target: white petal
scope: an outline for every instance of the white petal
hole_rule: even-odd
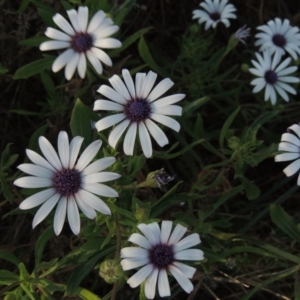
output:
[[[144,258],[130,258],[124,259],[120,262],[122,267],[124,271],[130,270],[138,267],[143,266],[149,263],[149,259],[146,257],[142,257]]]
[[[124,153],[127,155],[133,155],[134,146],[136,137],[137,127],[137,123],[131,123],[127,132],[125,136],[123,147]]]
[[[27,176],[18,179],[14,181],[14,185],[25,188],[34,188],[49,187],[53,184],[51,179],[47,178],[43,178],[32,176]]]
[[[112,101],[106,100],[104,100],[100,99],[102,100],[97,100],[94,102],[94,106],[93,110],[95,111],[100,110],[117,111],[123,111],[124,109],[125,108],[121,105]]]
[[[112,62],[110,58],[103,50],[93,47],[92,46],[91,51],[100,61],[101,61],[108,66],[112,66]]]
[[[166,297],[171,295],[169,282],[166,270],[165,269],[161,269],[159,273],[158,282],[158,289],[160,297]]]
[[[68,168],[69,166],[69,141],[67,133],[65,131],[61,131],[59,134],[58,139],[58,151],[61,163],[64,168]]]
[[[160,240],[162,244],[166,244],[168,242],[172,228],[172,226],[173,222],[171,221],[162,221],[161,226],[161,233]]]
[[[109,145],[115,149],[118,141],[126,129],[130,122],[130,120],[128,119],[126,119],[123,121],[114,128],[110,134],[109,137],[108,141]]]
[[[121,249],[121,258],[148,258],[149,254],[149,251],[145,249],[138,247],[126,247]]]
[[[85,6],[85,7],[80,6],[78,9],[78,22],[80,31],[85,32],[87,28],[88,18],[88,7]]]
[[[35,215],[34,219],[33,220],[32,227],[35,228],[40,222],[44,220],[51,211],[58,201],[60,199],[61,195],[57,193],[55,193],[52,197],[47,200],[39,209]]]
[[[29,159],[35,164],[43,167],[54,173],[56,170],[51,166],[47,160],[46,160],[41,156],[35,152],[31,150],[27,149],[26,148],[26,153]]]
[[[172,233],[168,242],[168,245],[173,245],[175,244],[183,237],[187,230],[188,229],[180,224],[177,224],[173,232]]]
[[[97,40],[103,39],[108,37],[112,35],[119,30],[119,27],[116,25],[109,25],[107,26],[102,26],[93,33],[96,36]]]
[[[18,170],[19,169],[23,172],[34,176],[46,178],[53,178],[54,174],[53,172],[41,166],[33,164],[29,164],[22,164],[18,166]]]
[[[62,168],[62,166],[57,154],[53,147],[50,143],[45,137],[41,136],[38,141],[39,143],[40,148],[42,152],[45,157],[53,167],[57,170],[61,170]]]
[[[59,14],[56,14],[53,18],[53,20],[56,24],[59,27],[65,32],[71,36],[75,34],[74,30],[73,29],[69,23],[64,17]]]
[[[151,119],[152,119],[174,130],[177,132],[179,132],[180,128],[180,124],[175,120],[167,116],[153,113],[152,115],[151,113]]]
[[[135,79],[136,96],[139,98],[142,98],[142,95],[144,83],[146,78],[146,74],[144,73],[137,73]]]
[[[70,152],[69,158],[70,158],[69,164],[69,168],[72,169],[73,169],[74,166],[78,156],[82,143],[84,139],[83,137],[77,136],[73,138],[70,144],[69,150]]]
[[[174,83],[168,78],[167,78],[163,80],[152,90],[152,91],[148,97],[147,99],[151,102],[155,100],[163,94],[172,87]]]
[[[146,128],[145,124],[141,121],[139,124],[138,129],[139,127],[139,137],[143,152],[145,156],[146,157],[148,158],[152,156],[152,145],[150,137],[147,129]]]
[[[299,147],[293,144],[284,142],[281,142],[279,145],[278,150],[280,151],[295,152],[299,154],[300,153],[299,149],[300,151]]]
[[[125,83],[132,98],[135,98],[135,89],[133,80],[128,70],[127,69],[123,69],[122,72],[123,78]]]
[[[105,85],[101,85],[97,92],[103,95],[111,100],[112,100],[118,103],[123,105],[127,103],[126,99],[123,96],[123,95],[118,94],[115,90],[110,87]]]
[[[281,153],[283,154],[279,154],[275,156],[275,162],[287,161],[296,159],[300,157],[300,154],[298,153]]]
[[[293,175],[297,172],[299,171],[300,167],[300,159],[299,159],[295,161],[286,167],[283,171],[288,177]]]
[[[68,200],[67,207],[67,214],[70,227],[72,231],[75,235],[78,235],[80,231],[80,220],[78,208],[75,200],[73,196],[70,196]]]
[[[196,268],[191,267],[185,264],[184,264],[176,261],[172,263],[174,264],[173,265],[180,270],[183,274],[187,276],[187,278],[188,278],[192,279],[196,271]]]
[[[104,19],[106,15],[105,14],[102,10],[100,10],[95,13],[90,22],[87,29],[87,32],[92,33],[95,31],[102,22]]]
[[[70,47],[70,42],[62,41],[50,40],[52,41],[46,41],[41,44],[39,48],[42,51],[57,50],[66,48]]]
[[[60,54],[54,61],[52,65],[52,71],[55,73],[62,69],[72,58],[75,55],[75,51],[72,49],[67,49],[67,50]]]
[[[147,128],[152,136],[161,147],[162,147],[169,143],[168,139],[164,133],[154,122],[149,119],[146,119],[145,122],[145,126],[146,124]]]
[[[37,193],[29,197],[22,202],[19,206],[19,208],[23,210],[30,209],[34,207],[38,206],[46,201],[56,193],[55,189],[51,188]]]
[[[127,282],[130,286],[130,287],[134,288],[141,284],[147,277],[152,271],[153,270],[153,266],[149,264],[148,264],[141,269],[131,277],[127,280]]]
[[[144,81],[142,94],[142,98],[146,99],[149,94],[151,90],[152,89],[157,77],[157,74],[151,71],[149,71]]]
[[[56,29],[49,27],[48,27],[45,33],[46,36],[55,40],[64,41],[65,41],[69,42],[71,39],[71,37],[64,33]]]
[[[66,197],[62,197],[58,203],[55,214],[53,223],[54,229],[55,234],[58,235],[60,234],[64,224],[66,213],[67,204],[67,200]]]
[[[75,52],[71,59],[66,65],[65,70],[65,76],[67,80],[70,80],[73,76],[74,74],[79,61],[79,53]]]
[[[116,173],[110,172],[102,172],[100,173],[90,174],[84,177],[84,183],[92,183],[105,182],[114,180],[121,177],[122,176]]]
[[[289,129],[295,132],[298,136],[300,139],[300,126],[297,124],[295,124],[291,126],[290,125]]]
[[[145,294],[148,299],[154,299],[156,290],[156,284],[159,270],[158,269],[154,269],[149,275],[146,280],[145,285]]]
[[[125,99],[130,100],[131,98],[127,89],[125,85],[122,80],[121,80],[119,76],[115,75],[109,79],[109,81],[113,87],[117,92],[119,94]]]
[[[84,215],[90,219],[95,219],[97,215],[95,211],[91,206],[86,203],[82,202],[77,196],[78,195],[75,195],[75,199],[77,204],[79,208],[83,213]]]
[[[150,243],[145,237],[140,234],[136,233],[133,233],[128,240],[129,241],[142,247],[146,249],[150,249],[151,248],[151,244]]]
[[[80,30],[78,20],[78,15],[76,10],[74,9],[70,9],[72,10],[68,10],[67,13],[71,22],[71,23],[74,28],[76,32],[80,32]]]
[[[158,114],[167,115],[181,116],[182,114],[182,107],[175,105],[170,105],[157,108],[155,107],[155,103],[153,103],[154,113]]]
[[[151,245],[153,246],[157,245],[157,237],[155,237],[154,233],[152,231],[148,226],[148,225],[142,223],[137,226],[139,229],[145,236],[148,240]]]
[[[116,159],[113,157],[104,157],[106,158],[99,159],[95,161],[87,167],[84,169],[82,173],[85,175],[96,173],[101,171],[107,168],[113,164],[115,163]]]
[[[104,201],[99,198],[93,194],[89,192],[82,190],[81,190],[76,194],[76,198],[77,198],[84,203],[88,204],[90,206],[94,209],[104,214],[111,215],[111,212],[109,208],[104,202]]]
[[[92,51],[88,50],[86,53],[86,55],[88,58],[88,59],[98,74],[102,74],[103,70],[103,68],[101,62],[99,60]]]
[[[102,144],[102,141],[100,140],[96,140],[87,147],[81,155],[75,167],[77,169],[75,170],[81,171],[91,162],[98,152],[99,151]]]
[[[193,286],[191,282],[180,270],[173,266],[171,266],[170,265],[169,270],[171,273],[175,278],[180,285],[187,293],[191,293],[194,287]]]
[[[196,261],[203,260],[204,258],[204,256],[203,251],[202,251],[198,249],[186,249],[188,250],[183,250],[175,253],[174,255],[175,259],[180,260],[192,260]]]
[[[98,195],[106,197],[118,197],[119,195],[114,189],[108,186],[98,183],[94,183],[92,184],[84,184],[84,187],[83,187],[85,190],[95,194]]]
[[[101,131],[114,125],[126,118],[126,115],[123,113],[119,113],[121,114],[117,114],[113,115],[103,118],[97,122],[96,122],[95,126],[98,131]]]
[[[174,246],[174,252],[177,252],[194,246],[200,243],[201,243],[201,241],[199,235],[200,234],[195,233],[186,237],[180,241],[176,244]]]
[[[77,66],[77,70],[79,74],[79,75],[82,79],[85,78],[86,70],[87,67],[86,58],[85,54],[81,53],[79,56],[79,60]]]
[[[122,44],[119,40],[112,38],[102,38],[104,39],[96,40],[94,45],[100,48],[108,49],[117,48],[121,47],[122,45]]]
[[[299,138],[297,138],[294,134],[288,133],[284,133],[281,138],[281,141],[284,142],[288,142],[293,144],[299,147],[300,147],[300,142]]]
[[[158,100],[154,102],[156,108],[165,106],[181,101],[185,96],[185,94],[176,94],[174,95],[165,97]]]

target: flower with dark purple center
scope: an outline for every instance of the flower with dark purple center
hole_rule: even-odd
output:
[[[150,105],[146,99],[133,99],[128,101],[124,107],[124,112],[128,119],[132,122],[138,122],[143,121],[149,118],[151,111]]]
[[[279,34],[275,34],[272,38],[272,40],[276,46],[281,47],[283,48],[286,44],[286,39],[283,35]]]
[[[154,248],[149,251],[149,256],[150,262],[158,268],[165,268],[169,265],[174,261],[174,256],[173,249],[172,245],[162,244],[155,246]]]
[[[53,185],[56,189],[57,192],[64,196],[68,196],[73,195],[77,193],[81,186],[81,177],[80,172],[74,169],[62,169],[56,173],[53,179]]]
[[[277,73],[275,71],[269,70],[265,72],[265,79],[267,83],[272,84],[272,85],[276,83],[278,79]]]
[[[220,20],[221,15],[220,14],[219,12],[214,12],[210,14],[210,16],[213,21],[217,21]]]
[[[75,52],[80,53],[84,53],[91,49],[93,46],[93,39],[92,35],[88,33],[80,32],[81,33],[77,33],[72,37],[71,42],[71,46],[74,50]]]

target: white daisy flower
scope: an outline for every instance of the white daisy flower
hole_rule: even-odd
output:
[[[67,11],[72,27],[70,24],[62,15],[58,14],[54,15],[53,20],[59,28],[63,30],[63,32],[53,28],[48,27],[45,33],[46,36],[55,40],[43,42],[40,46],[40,50],[45,51],[63,49],[68,48],[56,58],[52,66],[53,72],[57,72],[65,66],[65,76],[67,80],[71,79],[77,67],[77,69],[80,77],[84,79],[87,67],[86,56],[98,74],[102,74],[103,68],[101,62],[109,66],[112,66],[112,62],[110,58],[102,49],[108,49],[121,47],[122,43],[118,40],[113,38],[108,37],[118,31],[119,27],[113,24],[112,20],[102,11],[98,11],[88,24],[88,8],[80,6],[77,11],[73,9]]]
[[[295,124],[288,128],[288,133],[284,133],[281,138],[281,143],[279,143],[279,147],[278,150],[284,152],[275,156],[275,162],[277,162],[295,160],[294,162],[293,162],[284,169],[283,172],[289,177],[293,175],[300,170],[300,126],[297,124]],[[300,174],[297,181],[297,185],[300,186]]]
[[[158,98],[172,87],[174,83],[168,78],[163,80],[152,90],[158,74],[151,71],[148,74],[144,73],[137,73],[135,79],[135,85],[128,70],[124,69],[122,73],[125,85],[118,75],[113,75],[109,80],[114,89],[105,85],[100,86],[98,92],[113,101],[100,99],[95,101],[94,108],[95,111],[102,110],[112,110],[120,113],[100,119],[95,125],[98,131],[101,131],[120,122],[112,131],[109,136],[108,142],[114,149],[123,132],[128,128],[123,145],[124,151],[126,155],[133,155],[134,146],[137,133],[138,132],[143,152],[146,157],[151,157],[152,153],[152,146],[149,132],[159,145],[162,147],[168,143],[168,139],[164,133],[152,120],[156,121],[178,132],[180,130],[180,126],[178,122],[167,115],[180,116],[182,113],[182,107],[173,104],[183,99],[185,94],[177,94],[170,96]]]
[[[129,278],[127,282],[133,289],[145,281],[145,294],[148,299],[154,299],[156,291],[156,282],[158,285],[158,290],[160,297],[165,297],[171,295],[167,272],[171,273],[186,292],[191,293],[193,289],[193,285],[189,279],[193,278],[196,269],[178,261],[185,260],[199,261],[204,259],[203,251],[196,249],[187,249],[201,243],[200,238],[198,234],[194,233],[182,239],[188,229],[178,223],[171,235],[172,225],[172,221],[162,221],[161,228],[156,222],[149,224],[139,224],[138,227],[145,236],[135,233],[130,236],[129,241],[141,247],[126,247],[121,250],[121,258],[124,258],[121,262],[122,267],[125,271],[143,266],[139,271]]]
[[[290,21],[287,19],[282,20],[276,17],[275,20],[271,20],[265,25],[257,27],[261,32],[254,36],[258,39],[255,43],[256,46],[260,46],[259,50],[262,51],[266,49],[269,49],[272,55],[275,52],[281,55],[280,56],[284,55],[286,51],[296,60],[300,52],[300,35],[298,26],[290,27]]]
[[[230,23],[228,19],[236,19],[236,15],[233,13],[237,10],[233,5],[228,3],[228,0],[206,0],[199,4],[205,10],[197,9],[193,11],[193,19],[198,19],[199,24],[206,22],[205,26],[205,30],[212,26],[214,29],[219,22],[224,23],[225,27],[230,27]]]
[[[276,91],[285,101],[289,102],[289,97],[287,93],[288,92],[295,95],[297,91],[287,83],[299,83],[300,79],[293,76],[287,76],[296,71],[297,66],[287,67],[291,61],[291,57],[286,59],[280,63],[280,55],[277,51],[273,57],[273,59],[269,51],[265,50],[262,55],[258,53],[255,53],[258,61],[252,60],[252,64],[256,67],[248,70],[253,74],[259,77],[259,78],[253,80],[250,84],[255,86],[252,93],[256,93],[260,91],[265,87],[265,101],[270,99],[273,106],[276,102],[277,98]]]
[[[57,236],[60,234],[67,214],[70,226],[74,234],[79,234],[80,230],[80,220],[78,208],[90,219],[94,219],[97,216],[95,210],[107,215],[111,214],[109,207],[97,195],[108,197],[118,197],[118,193],[113,189],[101,183],[117,179],[121,175],[111,172],[100,172],[115,163],[115,157],[106,157],[90,163],[101,147],[102,141],[98,140],[89,145],[77,160],[83,138],[79,136],[74,137],[70,143],[66,132],[60,131],[58,138],[58,155],[48,140],[44,137],[39,137],[39,145],[44,158],[34,151],[27,149],[26,152],[28,157],[34,164],[27,163],[17,166],[20,170],[32,176],[23,177],[16,180],[14,184],[23,188],[48,188],[29,197],[22,202],[19,207],[21,209],[29,209],[43,204],[37,212],[33,220],[33,228],[46,218],[57,203],[57,206],[54,218],[54,230]]]

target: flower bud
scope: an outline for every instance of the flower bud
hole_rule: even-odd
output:
[[[123,271],[119,261],[118,261],[114,259],[108,259],[101,263],[100,267],[99,274],[107,283],[111,283],[111,284],[117,281],[122,277],[123,277]]]

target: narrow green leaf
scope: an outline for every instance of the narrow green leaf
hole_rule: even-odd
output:
[[[270,208],[270,212],[272,220],[278,227],[290,237],[295,240],[299,242],[300,242],[300,233],[296,225],[291,218],[284,210],[281,206],[277,204],[273,204]]]
[[[231,125],[235,118],[239,112],[240,111],[240,107],[238,107],[228,118],[224,124],[221,130],[220,136],[219,139],[219,143],[221,148],[225,147],[224,146],[224,140]]]
[[[100,300],[102,299],[90,291],[84,288],[80,287],[78,287],[74,293],[76,295],[80,297],[81,299],[86,300]]]
[[[0,258],[10,262],[16,265],[17,266],[19,266],[20,262],[18,258],[14,255],[11,253],[4,250],[0,250]]]
[[[35,266],[37,267],[38,265],[41,261],[44,248],[47,242],[52,238],[54,234],[53,227],[51,224],[39,237],[36,243],[35,248]]]
[[[0,173],[0,178],[2,190],[4,197],[11,203],[13,203],[14,197],[9,186],[1,174]]]
[[[84,141],[83,142],[85,148],[91,143],[92,139],[91,117],[91,112],[89,108],[82,103],[80,99],[77,99],[74,107],[72,113],[71,117],[70,126],[73,137],[78,136],[84,137]]]
[[[8,112],[13,113],[20,115],[40,115],[40,112],[34,112],[25,110],[13,109]]]
[[[21,263],[17,266],[19,267],[20,275],[20,279],[23,280],[27,280],[30,276],[27,270],[26,269],[25,265],[22,263]]]
[[[13,77],[13,79],[24,79],[28,78],[45,70],[46,69],[50,70],[53,62],[54,61],[54,57],[52,56],[47,56],[47,57],[35,61],[24,66],[23,66],[17,70]]]
[[[210,100],[210,98],[208,97],[204,97],[197,99],[193,101],[192,101],[185,106],[183,108],[183,115],[188,115],[192,114],[202,106]]]
[[[19,275],[16,274],[10,271],[6,270],[0,270],[0,278],[7,278],[12,279],[19,280]]]
[[[49,40],[50,39],[45,36],[36,36],[38,37],[34,37],[20,41],[19,44],[24,46],[33,47],[39,47],[42,42]]]
[[[0,64],[0,75],[2,75],[8,72],[8,68],[7,70],[2,64],[1,62]]]
[[[256,185],[247,178],[245,176],[241,176],[239,177],[244,187],[246,194],[246,195],[249,200],[251,200],[255,199],[259,197],[261,191],[260,190]]]

